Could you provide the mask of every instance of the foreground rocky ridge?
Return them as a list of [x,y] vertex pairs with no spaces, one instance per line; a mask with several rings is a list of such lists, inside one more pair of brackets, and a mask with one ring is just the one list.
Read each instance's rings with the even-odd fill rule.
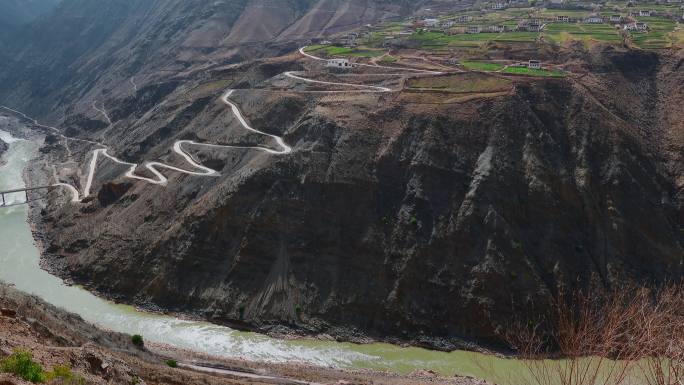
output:
[[[133,95],[110,101],[111,128],[86,115],[69,115],[70,134],[107,137],[115,153],[135,162],[157,158],[184,166],[169,150],[176,139],[272,146],[271,142],[243,131],[217,98],[226,87],[241,89],[235,98],[254,127],[282,136],[295,150],[290,156],[275,156],[252,150],[191,150],[205,165],[221,170],[221,177],[201,178],[168,172],[169,184],[163,188],[120,177],[126,169],[102,160],[93,198],[80,205],[64,204],[64,196],[55,195],[40,215],[50,269],[106,295],[138,304],[198,314],[214,322],[276,333],[291,330],[354,340],[373,338],[451,349],[474,342],[497,345],[500,333],[516,315],[543,309],[559,286],[586,285],[592,277],[607,285],[622,279],[661,281],[684,274],[684,232],[682,149],[684,143],[681,111],[672,107],[683,101],[682,52],[651,53],[610,49],[567,54],[576,74],[566,79],[513,79],[505,92],[456,96],[405,91],[391,94],[306,94],[269,89],[305,89],[277,75],[286,70],[317,69],[295,55],[191,73],[140,89]],[[64,177],[82,186],[84,169]],[[58,144],[44,151],[51,157],[62,154]],[[88,153],[81,148],[83,165]]]

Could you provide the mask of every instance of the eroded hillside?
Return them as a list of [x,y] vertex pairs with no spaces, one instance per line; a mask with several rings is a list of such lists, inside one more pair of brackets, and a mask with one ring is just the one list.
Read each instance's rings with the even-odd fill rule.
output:
[[[49,268],[110,296],[145,305],[200,314],[215,322],[273,331],[287,327],[310,333],[326,333],[347,339],[369,337],[407,341],[447,349],[472,341],[496,343],[498,334],[516,314],[543,307],[560,285],[586,284],[592,277],[606,284],[625,278],[660,280],[684,274],[682,187],[682,114],[675,106],[682,102],[682,55],[675,51],[656,53],[609,49],[568,53],[574,73],[566,78],[549,79],[461,73],[439,75],[456,84],[471,83],[480,87],[477,92],[415,91],[426,84],[353,75],[356,83],[377,84],[403,91],[386,93],[309,93],[329,86],[305,84],[282,75],[287,71],[302,71],[321,80],[349,82],[349,74],[331,74],[297,53],[278,58],[190,71],[106,100],[112,126],[96,113],[73,111],[67,118],[70,135],[105,139],[117,156],[136,163],[155,159],[183,167],[183,159],[171,151],[175,140],[275,147],[274,140],[244,130],[219,97],[226,88],[237,89],[232,97],[253,127],[281,137],[294,149],[290,155],[276,155],[252,149],[212,149],[187,147],[195,159],[220,172],[220,176],[202,177],[164,171],[170,182],[163,187],[123,177],[126,168],[105,159],[99,162],[93,197],[80,204],[67,204],[67,195],[54,194],[42,214]],[[61,178],[83,188],[89,151],[88,146],[72,145],[81,166],[61,171]],[[64,148],[49,139],[48,156],[64,157]],[[138,167],[138,175],[153,176]]]

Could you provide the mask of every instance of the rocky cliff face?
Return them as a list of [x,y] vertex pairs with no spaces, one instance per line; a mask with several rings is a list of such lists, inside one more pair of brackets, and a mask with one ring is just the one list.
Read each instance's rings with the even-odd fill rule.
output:
[[[448,349],[469,341],[497,343],[497,334],[517,313],[544,306],[560,285],[584,285],[592,277],[607,285],[623,279],[662,280],[684,274],[683,144],[682,112],[672,107],[684,101],[681,53],[585,52],[575,67],[586,76],[544,80],[514,79],[506,94],[450,100],[408,92],[368,95],[276,93],[242,90],[235,97],[254,126],[283,136],[295,151],[286,157],[248,150],[191,150],[198,159],[222,171],[220,177],[204,178],[168,173],[170,182],[165,188],[120,178],[123,169],[103,160],[96,184],[97,198],[83,205],[59,205],[59,196],[43,211],[52,266],[78,282],[127,301],[201,314],[213,321],[270,330],[279,324],[314,333],[332,333],[347,339],[362,336],[403,340]],[[273,145],[261,137],[245,134],[217,97],[223,87],[259,89],[271,84],[278,73],[308,66],[293,56],[192,73],[185,80],[150,86],[111,105],[114,124],[106,134],[116,153],[133,162],[156,158],[182,164],[169,150],[176,139]],[[89,135],[86,125],[78,132]]]

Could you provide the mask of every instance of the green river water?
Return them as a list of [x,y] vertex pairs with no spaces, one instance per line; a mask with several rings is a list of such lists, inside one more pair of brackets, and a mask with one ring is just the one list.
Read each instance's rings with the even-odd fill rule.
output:
[[[39,268],[39,252],[35,245],[27,220],[27,206],[0,209],[0,280],[13,284],[20,290],[34,294],[55,305],[78,314],[87,320],[104,328],[120,332],[143,335],[146,340],[229,358],[241,358],[258,361],[287,362],[303,362],[317,365],[344,368],[367,368],[385,370],[400,373],[409,373],[417,369],[429,369],[444,375],[469,375],[501,384],[523,384],[528,382],[523,379],[527,371],[520,361],[463,351],[447,353],[417,348],[404,348],[388,344],[378,343],[363,345],[308,339],[282,340],[255,333],[242,332],[204,322],[184,320],[169,316],[141,312],[130,306],[118,305],[102,299],[81,288],[65,285],[62,281]],[[0,138],[10,143],[10,148],[4,157],[6,164],[0,168],[0,191],[24,186],[22,171],[38,147],[38,143],[14,138],[9,134],[0,130]],[[17,202],[23,200],[21,195],[14,198]]]

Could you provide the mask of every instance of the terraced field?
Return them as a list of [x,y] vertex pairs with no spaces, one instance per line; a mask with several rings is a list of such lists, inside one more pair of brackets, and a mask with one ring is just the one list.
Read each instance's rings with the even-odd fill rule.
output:
[[567,75],[562,71],[556,70],[536,69],[532,69],[525,67],[507,67],[501,71],[502,73],[518,75],[522,75],[544,77],[564,77]]
[[426,32],[422,33],[415,33],[409,38],[419,43],[421,49],[430,50],[442,50],[450,48],[466,48],[479,47],[486,43],[491,41],[498,42],[533,42],[537,40],[539,36],[539,32],[519,32],[489,33],[485,32],[474,34],[462,34],[448,35],[438,32]]
[[670,19],[659,17],[641,17],[637,20],[648,23],[649,31],[645,33],[632,33],[631,36],[632,42],[638,47],[644,49],[662,49],[671,47],[676,41],[678,37],[675,35],[674,31],[676,23]]
[[387,51],[380,49],[362,47],[358,48],[350,48],[331,45],[313,45],[307,48],[306,52],[329,57],[375,57],[383,55]]
[[552,23],[547,25],[544,32],[544,36],[551,41],[559,43],[564,43],[571,40],[578,40],[588,43],[592,41],[601,42],[621,42],[622,40],[618,29],[611,25],[607,24],[585,24],[563,23]]
[[[481,49],[491,42],[504,44],[531,43],[541,41],[558,44],[565,44],[571,41],[581,41],[587,46],[598,43],[621,44],[626,36],[636,47],[644,49],[660,49],[684,45],[684,35],[673,18],[681,16],[683,11],[678,4],[639,3],[637,7],[628,7],[626,1],[611,1],[597,13],[605,17],[616,14],[626,17],[633,12],[645,9],[657,11],[660,16],[638,18],[638,21],[645,22],[649,25],[649,32],[624,34],[622,26],[610,23],[598,24],[587,24],[580,21],[596,12],[588,9],[571,9],[513,8],[497,11],[484,11],[474,10],[440,17],[440,22],[453,21],[457,23],[448,31],[426,31],[416,27],[409,22],[391,22],[377,27],[373,33],[359,41],[362,47],[352,49],[337,47],[313,47],[321,54],[328,56],[363,57],[371,57],[382,55],[385,50],[383,47],[387,37],[403,41],[402,45],[436,53],[445,53],[455,50]],[[533,18],[541,20],[544,24],[543,32],[520,32],[516,31],[519,22]],[[501,24],[509,30],[503,33],[486,33],[487,27]],[[469,26],[480,26],[484,32],[473,34],[461,33]],[[555,16],[565,16],[581,22],[555,22]],[[470,16],[469,22],[457,22],[461,16]],[[396,33],[414,30],[418,32],[399,35]],[[568,7],[577,6],[567,3]]]
[[460,64],[465,68],[470,70],[485,71],[498,71],[503,69],[504,65],[497,63],[480,62],[472,61],[465,61]]

